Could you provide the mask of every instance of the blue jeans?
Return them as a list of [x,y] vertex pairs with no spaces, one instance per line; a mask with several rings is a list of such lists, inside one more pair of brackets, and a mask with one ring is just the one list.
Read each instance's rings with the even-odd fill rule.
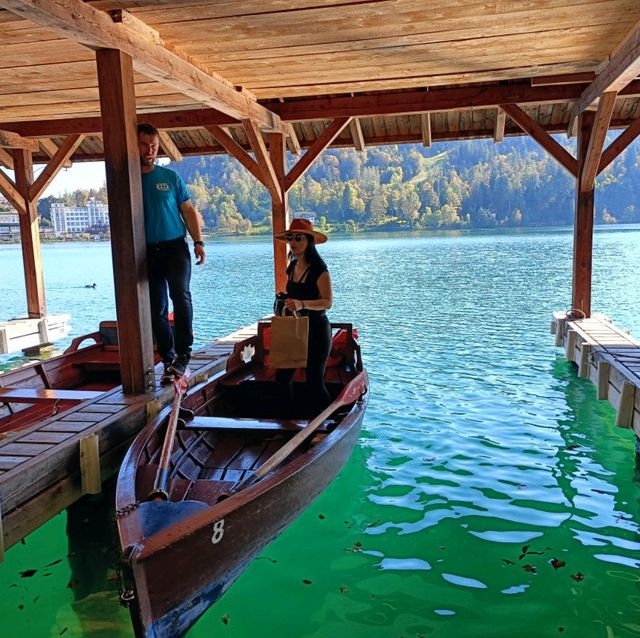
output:
[[[190,291],[191,265],[191,258],[188,245],[185,239],[181,237],[173,240],[147,245],[147,260],[152,326],[154,336],[159,354],[165,362],[170,362],[176,354],[190,356],[193,339],[192,322],[193,318],[192,299]],[[172,331],[168,318],[169,296],[172,300],[174,315],[174,330]]]

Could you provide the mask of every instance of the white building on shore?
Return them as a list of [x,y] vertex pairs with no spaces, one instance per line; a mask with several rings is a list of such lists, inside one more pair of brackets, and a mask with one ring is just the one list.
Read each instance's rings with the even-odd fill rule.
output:
[[18,237],[20,234],[19,218],[17,213],[7,210],[0,209],[0,238],[9,238]]
[[85,232],[97,227],[108,228],[109,224],[108,211],[108,205],[91,198],[87,204],[87,207],[71,207],[59,202],[52,203],[50,214],[54,233],[58,235],[67,234],[77,234]]

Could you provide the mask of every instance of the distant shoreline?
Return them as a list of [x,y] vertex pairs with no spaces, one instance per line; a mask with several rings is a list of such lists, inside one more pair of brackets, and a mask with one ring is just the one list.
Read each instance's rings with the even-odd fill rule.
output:
[[[356,239],[389,236],[393,235],[438,236],[484,233],[496,234],[505,233],[509,234],[525,232],[568,230],[573,230],[573,225],[538,225],[532,226],[463,227],[431,229],[401,228],[360,229],[354,232],[323,229],[329,238],[337,238],[341,239],[350,238]],[[215,233],[203,234],[203,238],[208,241],[223,241],[270,240],[272,237],[270,229],[268,232],[239,233]],[[101,236],[89,237],[85,236],[79,237],[41,237],[41,243],[48,244],[105,243],[110,241],[109,236]],[[640,224],[633,222],[616,222],[618,223],[598,224],[594,225],[594,230],[620,230],[627,229],[631,230],[640,228]],[[20,245],[20,238],[7,238],[1,237],[0,245]]]
[[[436,237],[457,236],[475,234],[515,234],[548,231],[573,231],[573,226],[503,226],[488,228],[479,228],[471,227],[457,228],[420,229],[398,228],[379,230],[359,230],[355,232],[351,232],[340,230],[324,230],[329,238],[342,239],[360,239],[387,238],[395,236]],[[216,233],[203,235],[205,241],[214,242],[263,240],[268,241],[272,239],[271,231],[262,233]],[[70,244],[101,244],[110,242],[109,236],[91,237],[78,237],[52,238],[41,236],[40,241],[45,245],[53,244],[57,245]],[[625,223],[620,222],[613,224],[595,224],[593,229],[599,231],[608,230],[635,230],[640,229],[640,224],[633,222]],[[0,241],[0,247],[5,246],[20,245],[20,238],[14,238],[9,239],[2,237]]]

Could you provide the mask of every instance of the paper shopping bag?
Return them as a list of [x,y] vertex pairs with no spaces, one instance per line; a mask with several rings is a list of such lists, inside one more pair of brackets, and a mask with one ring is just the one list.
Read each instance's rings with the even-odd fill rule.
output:
[[269,367],[278,369],[283,368],[304,368],[307,364],[309,321],[307,316],[297,317],[282,317],[274,316],[271,321],[271,327],[269,361]]

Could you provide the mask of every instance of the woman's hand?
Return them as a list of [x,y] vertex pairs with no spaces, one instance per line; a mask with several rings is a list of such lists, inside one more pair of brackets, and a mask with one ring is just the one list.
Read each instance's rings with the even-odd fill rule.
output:
[[305,303],[301,300],[288,298],[285,301],[285,305],[287,309],[291,312],[297,311],[303,309]]

